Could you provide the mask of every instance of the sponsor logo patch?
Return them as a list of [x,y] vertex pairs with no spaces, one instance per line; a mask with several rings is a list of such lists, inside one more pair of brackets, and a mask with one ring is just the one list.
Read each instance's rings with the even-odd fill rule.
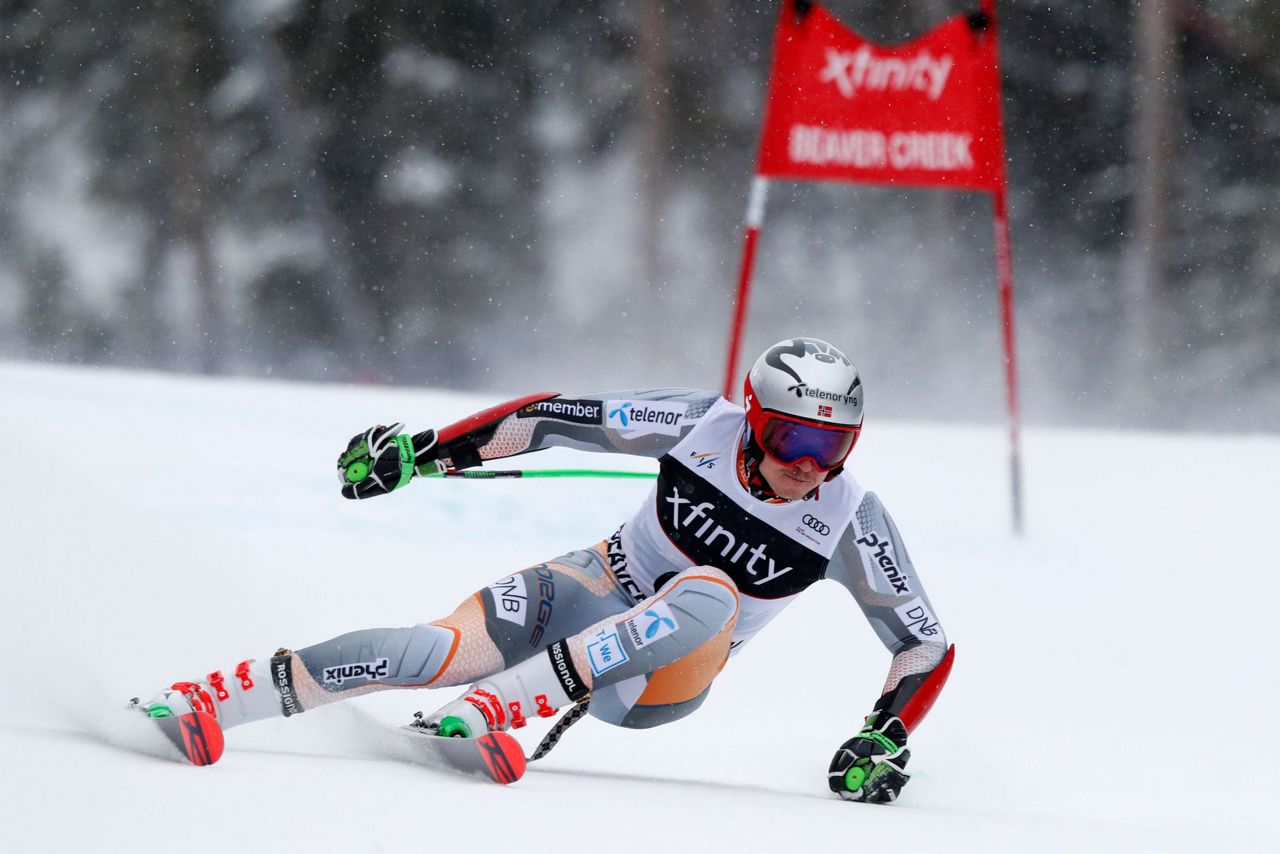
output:
[[530,635],[529,642],[532,647],[539,648],[543,646],[541,642],[554,610],[555,590],[555,573],[544,564],[535,568],[535,574],[537,578],[538,603],[535,612],[535,625]]
[[925,96],[931,101],[937,101],[945,90],[955,61],[951,54],[942,54],[936,57],[927,49],[910,58],[902,58],[884,53],[878,53],[865,43],[853,51],[847,52],[826,48],[826,64],[819,76],[820,82],[833,84],[844,98],[853,99],[861,92],[912,92]]
[[601,425],[603,417],[603,406],[600,401],[557,398],[535,402],[519,409],[516,414],[517,418],[541,417],[571,423],[587,425]]
[[[728,573],[740,589],[757,598],[770,599],[782,598],[802,591],[822,576],[828,561],[825,555],[780,533],[778,529],[730,501],[716,487],[669,455],[660,460],[660,475],[656,491],[657,517],[663,531],[671,541],[693,564],[714,566]],[[817,539],[808,537],[816,545]]]
[[678,623],[668,604],[659,600],[639,616],[625,621],[625,632],[632,642],[633,646],[638,650],[669,635],[678,629]]
[[869,580],[875,587],[875,582],[871,574],[872,567],[876,568],[892,587],[895,595],[902,596],[912,594],[906,575],[897,565],[893,549],[888,537],[881,538],[876,532],[869,532],[855,540],[868,571]]
[[369,662],[361,662],[324,668],[323,683],[341,685],[348,679],[363,678],[369,680],[384,678],[389,672],[389,660],[385,657]]
[[658,401],[630,400],[609,400],[606,405],[606,426],[624,433],[629,437],[635,437],[652,434],[679,435],[687,412],[687,404]]
[[910,601],[895,608],[895,612],[914,636],[923,641],[936,641],[940,634],[940,627],[936,619],[922,598],[916,597]]
[[[858,396],[851,394],[842,394],[813,388],[802,382],[794,385],[789,386],[787,390],[795,393],[796,397],[802,399],[806,397],[824,400],[829,400],[855,407],[858,406]],[[823,415],[822,409],[826,409],[825,417],[832,417],[832,407],[826,406],[819,406],[819,415]]]
[[304,708],[297,697],[296,691],[292,683],[292,656],[286,653],[282,653],[273,657],[271,663],[271,670],[274,683],[281,698],[282,711],[285,717],[303,712]]
[[[546,648],[554,671],[568,697],[575,701],[587,693],[563,640],[559,640]],[[542,700],[538,702],[540,707],[539,714],[541,715]]]
[[806,514],[802,519],[802,523],[811,530],[820,535],[825,536],[829,535],[831,531],[830,527],[824,522],[811,514]]
[[525,581],[522,575],[517,574],[497,581],[488,587],[493,596],[494,601],[495,617],[522,627],[525,625],[528,599]]
[[598,631],[586,648],[591,668],[594,675],[598,676],[626,662],[630,659],[621,645],[618,633],[612,628],[605,628]]
[[638,603],[647,598],[629,572],[627,562],[627,556],[622,546],[621,533],[621,527],[608,538],[606,549],[606,554],[610,568],[622,589]]
[[807,514],[802,517],[802,524],[795,528],[796,533],[805,539],[820,546],[825,545],[825,539],[831,534],[831,527],[811,514]]

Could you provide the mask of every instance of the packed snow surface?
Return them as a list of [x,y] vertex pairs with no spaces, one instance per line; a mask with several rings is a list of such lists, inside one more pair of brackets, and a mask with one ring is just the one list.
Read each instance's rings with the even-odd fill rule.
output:
[[[442,425],[495,401],[442,391],[296,385],[0,364],[0,434],[9,459],[0,513],[5,537],[1,632],[7,672],[0,700],[0,836],[6,850],[361,851],[553,850],[582,846],[665,851],[1280,851],[1280,750],[1275,653],[1280,576],[1275,537],[1280,477],[1280,438],[1034,430],[1025,433],[1027,535],[1010,534],[1004,431],[995,428],[882,422],[870,415],[851,469],[890,507],[958,655],[949,686],[911,741],[913,778],[896,806],[846,804],[826,792],[826,763],[878,696],[889,658],[843,588],[825,581],[807,592],[730,663],[698,714],[652,731],[624,731],[587,719],[516,785],[504,788],[379,758],[362,736],[370,719],[397,724],[456,695],[457,689],[384,693],[229,732],[223,761],[201,770],[113,747],[105,720],[132,696],[357,628],[431,621],[495,578],[605,537],[646,498],[647,481],[415,482],[399,494],[357,504],[339,498],[333,462],[349,436],[370,424],[404,420],[413,430]],[[652,470],[653,461],[552,451],[510,461],[528,467],[583,465]],[[541,721],[518,733],[528,751],[547,727]]]

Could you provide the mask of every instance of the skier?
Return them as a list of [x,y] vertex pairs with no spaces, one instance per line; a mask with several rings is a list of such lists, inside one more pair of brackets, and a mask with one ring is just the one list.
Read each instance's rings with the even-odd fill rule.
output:
[[383,689],[471,685],[464,694],[424,719],[436,735],[470,737],[515,727],[589,698],[589,714],[616,726],[645,728],[676,720],[699,708],[723,665],[803,590],[822,578],[834,579],[850,592],[893,657],[883,690],[859,731],[840,746],[828,768],[829,787],[846,799],[876,803],[893,802],[907,781],[907,738],[932,705],[947,679],[953,655],[894,524],[874,493],[865,491],[843,467],[862,430],[864,399],[860,375],[842,352],[818,338],[793,338],[771,346],[753,365],[745,382],[745,410],[712,392],[670,388],[564,397],[551,393],[531,395],[491,408],[437,431],[403,434],[400,425],[374,427],[354,437],[337,461],[343,497],[359,500],[391,493],[417,478],[471,468],[488,461],[556,446],[657,457],[661,468],[655,488],[633,517],[604,540],[500,579],[464,601],[449,617],[411,627],[358,630],[296,651],[280,649],[266,661],[243,661],[228,676],[216,671],[200,681],[176,683],[143,707],[154,716],[206,710],[224,730],[252,721],[296,714],[319,705]]

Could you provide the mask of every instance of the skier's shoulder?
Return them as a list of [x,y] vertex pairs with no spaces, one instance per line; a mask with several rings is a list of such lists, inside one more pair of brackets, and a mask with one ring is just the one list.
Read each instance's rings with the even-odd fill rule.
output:
[[704,413],[718,401],[723,400],[718,393],[706,390],[684,387],[645,387],[591,392],[580,397],[607,403],[643,402],[664,404],[675,407],[682,406],[691,412]]
[[859,535],[878,529],[883,531],[887,530],[890,519],[884,503],[876,492],[865,488],[849,475],[851,487],[850,497],[854,506],[853,529]]
[[900,555],[901,560],[909,565],[910,559],[897,526],[880,498],[875,492],[864,491],[859,498],[847,533],[865,553],[868,548],[882,555],[884,548],[890,548]]

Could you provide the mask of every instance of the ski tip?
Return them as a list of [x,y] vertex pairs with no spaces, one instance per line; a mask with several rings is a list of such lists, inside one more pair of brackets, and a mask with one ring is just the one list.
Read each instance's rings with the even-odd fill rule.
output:
[[495,732],[480,736],[477,740],[489,774],[494,781],[504,785],[516,782],[522,777],[526,769],[526,759],[518,741],[506,732]]
[[216,763],[223,753],[224,743],[223,734],[219,725],[214,717],[204,712],[197,711],[173,717],[155,719],[169,738],[183,753],[187,761],[196,766],[201,767]]

